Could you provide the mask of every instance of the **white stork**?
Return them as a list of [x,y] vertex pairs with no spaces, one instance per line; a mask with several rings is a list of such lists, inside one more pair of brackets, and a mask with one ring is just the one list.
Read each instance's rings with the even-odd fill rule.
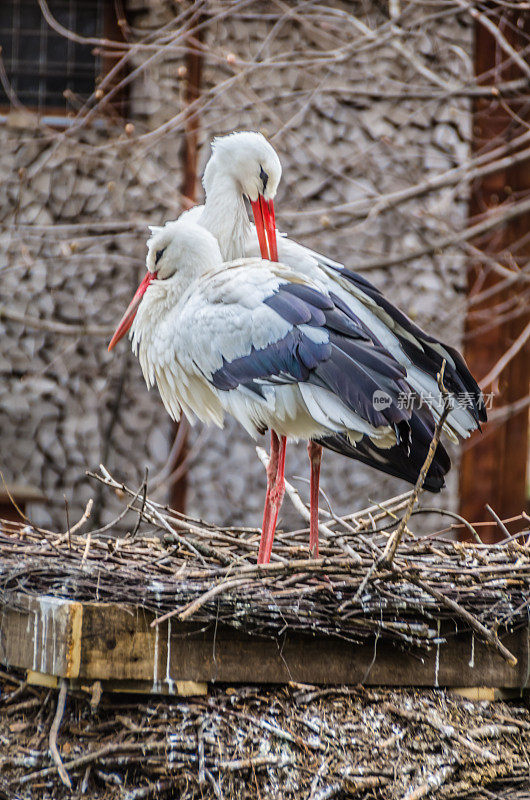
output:
[[[294,269],[257,258],[223,263],[218,243],[211,234],[186,219],[165,224],[148,242],[147,272],[108,346],[110,351],[130,328],[132,343],[148,387],[157,385],[167,411],[177,421],[183,411],[187,416],[222,426],[226,412],[232,414],[253,437],[269,428],[278,440],[269,464],[267,493],[258,563],[268,563],[283,493],[286,437],[318,443],[329,439],[339,451],[356,458],[359,443],[380,453],[409,441],[411,429],[427,447],[432,431],[432,416],[399,406],[400,393],[410,391],[405,369],[387,352],[350,308]],[[434,490],[439,489],[450,463],[444,450],[439,446],[426,483]],[[318,555],[318,511],[315,502],[311,506],[310,553]],[[389,403],[382,408],[374,408],[373,397],[375,391],[385,391]]]
[[[436,418],[443,406],[436,378],[445,358],[445,385],[455,395],[462,395],[464,404],[456,402],[443,428],[455,442],[460,437],[465,438],[487,418],[482,394],[461,355],[454,349],[425,332],[398,309],[374,286],[364,278],[340,264],[301,245],[283,235],[276,239],[273,202],[281,177],[281,165],[275,150],[261,134],[254,132],[238,132],[213,140],[211,157],[206,167],[203,180],[206,197],[205,206],[197,206],[180,217],[195,222],[216,236],[224,260],[260,256],[289,265],[357,318],[375,342],[381,345],[405,368],[408,383],[415,393],[433,399],[431,410]],[[427,453],[432,422],[429,413],[418,413],[412,417],[410,446],[403,440],[390,449],[381,449],[368,437],[364,437],[348,452],[351,457],[393,475],[414,483]],[[318,518],[318,492],[321,446],[311,442],[308,449],[311,462],[311,518]],[[343,453],[349,444],[342,436],[330,436],[321,440],[326,447]],[[271,430],[271,463],[280,464],[282,455],[278,449],[279,439]],[[438,474],[438,480],[425,483],[427,488],[437,492],[443,485],[443,476]],[[250,201],[256,225],[251,225],[245,207],[245,197]],[[451,465],[447,457],[445,473]]]
[[[447,420],[446,431],[455,442],[458,436],[465,438],[487,418],[482,394],[459,352],[425,332],[398,309],[374,286],[362,276],[348,269],[343,265],[313,251],[281,234],[277,240],[274,219],[274,200],[281,177],[281,164],[274,149],[261,133],[253,132],[236,132],[216,139],[212,142],[212,154],[204,172],[203,181],[206,198],[204,205],[195,207],[180,216],[202,226],[216,237],[224,261],[259,256],[290,266],[311,280],[324,291],[332,292],[360,318],[379,341],[407,369],[407,380],[415,390],[437,399],[432,408],[434,414],[440,413],[443,406],[436,378],[444,358],[447,363],[445,375],[452,393],[466,392],[466,405],[457,404]],[[245,207],[245,197],[250,201],[255,219],[255,226],[250,223]]]

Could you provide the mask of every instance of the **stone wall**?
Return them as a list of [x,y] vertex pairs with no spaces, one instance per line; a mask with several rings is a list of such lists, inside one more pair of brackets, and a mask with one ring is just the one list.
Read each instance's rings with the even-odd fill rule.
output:
[[[206,47],[201,134],[201,170],[208,158],[210,138],[235,129],[259,129],[269,136],[282,160],[284,175],[276,206],[279,226],[300,241],[356,268],[390,254],[412,250],[463,224],[466,213],[465,198],[449,189],[371,216],[336,206],[372,198],[422,181],[467,159],[469,112],[465,99],[400,98],[404,87],[442,91],[436,82],[464,81],[469,74],[471,31],[459,17],[443,15],[444,5],[429,4],[429,14],[420,5],[404,3],[407,35],[405,51],[376,3],[335,3],[305,15],[294,2],[284,17],[269,3],[255,3],[229,13],[225,4],[210,3],[204,29]],[[129,138],[122,124],[103,123],[65,135],[40,128],[14,113],[0,128],[0,167],[4,189],[0,203],[2,303],[20,315],[68,324],[113,327],[142,271],[147,226],[178,214],[182,119],[158,129],[182,111],[185,79],[182,41],[142,66],[152,53],[138,50],[133,60],[140,73],[130,87],[130,117],[136,129]],[[139,367],[125,345],[109,356],[104,335],[68,335],[0,317],[0,415],[1,467],[6,478],[44,487],[50,503],[31,509],[37,523],[65,527],[64,494],[73,520],[96,489],[83,474],[101,461],[131,484],[140,483],[147,465],[155,476],[167,458],[171,427],[156,393],[146,391]],[[248,436],[231,420],[224,431],[195,429],[190,436],[189,512],[219,523],[258,524],[265,478]],[[461,340],[463,269],[461,256],[445,253],[369,273],[408,314],[454,345]],[[404,490],[406,485],[327,453],[321,483],[337,510],[350,509]],[[144,42],[163,25],[171,27],[177,11],[169,0],[130,2],[131,38]],[[308,475],[304,446],[291,447],[286,468],[290,478]],[[387,34],[371,42],[362,26],[375,30],[387,24]],[[288,503],[283,514],[283,524],[299,524]],[[444,506],[455,503],[454,480],[442,499]],[[109,519],[113,500],[104,494],[103,517]],[[306,496],[306,483],[293,481]]]
[[[2,303],[10,310],[37,320],[53,320],[61,325],[106,327],[111,332],[136,285],[145,252],[146,223],[163,208],[163,198],[157,195],[156,167],[147,156],[140,167],[129,144],[106,151],[107,135],[91,131],[84,141],[46,140],[36,131],[12,126],[13,120],[0,129],[4,191],[2,197]],[[40,524],[66,526],[64,496],[68,499],[72,521],[96,488],[85,479],[85,469],[95,469],[101,461],[135,483],[143,473],[145,464],[153,467],[163,462],[168,451],[169,425],[156,396],[147,394],[131,352],[125,347],[113,357],[106,352],[106,335],[63,335],[59,332],[35,329],[40,323],[23,324],[4,317],[0,321],[1,338],[0,433],[3,472],[6,480],[41,486],[50,502],[31,512]]]

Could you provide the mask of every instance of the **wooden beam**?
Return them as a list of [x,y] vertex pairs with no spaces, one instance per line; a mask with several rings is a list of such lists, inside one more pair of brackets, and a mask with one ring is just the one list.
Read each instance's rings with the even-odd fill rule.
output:
[[[488,503],[503,520],[519,514],[527,505],[528,408],[524,408],[501,424],[489,423],[482,435],[476,434],[464,446],[460,477],[460,514],[473,521],[492,521],[485,507]],[[521,290],[524,286],[517,284],[470,308],[466,320],[465,356],[473,373],[480,379],[485,377],[518,337],[530,320],[528,301],[522,309]],[[526,99],[499,99],[476,98],[473,107],[473,152],[478,154],[513,139],[525,131],[530,119],[530,109]],[[475,181],[472,186],[470,213],[472,218],[490,211],[497,214],[499,205],[510,202],[514,196],[520,199],[530,192],[530,159]],[[530,213],[519,217],[475,243],[480,250],[511,267],[510,257],[521,265],[530,259]],[[478,20],[475,29],[475,65],[477,80],[482,85],[494,85],[502,81],[521,78],[518,65],[506,62],[506,55],[492,35]],[[530,390],[530,346],[528,341],[492,385],[484,388],[486,392],[494,391],[494,408],[510,405],[526,397]],[[516,51],[526,46],[530,32],[530,14],[507,8],[488,16],[500,27],[503,35]],[[470,298],[496,284],[501,279],[487,263],[476,260],[468,265],[468,294]],[[486,528],[484,541],[495,541],[503,536],[497,527]],[[495,324],[497,313],[505,315],[505,319]]]
[[[182,147],[182,160],[183,178],[181,188],[183,203],[182,212],[195,205],[197,198],[197,191],[199,144],[199,125],[200,121],[197,109],[193,109],[193,105],[200,97],[202,77],[203,59],[200,49],[202,37],[202,30],[198,30],[194,36],[189,36],[187,42],[188,48],[185,59],[186,73],[185,105],[187,110]],[[172,468],[173,473],[177,472],[178,477],[172,482],[170,489],[170,504],[172,508],[181,513],[185,513],[187,488],[187,475],[185,470],[183,474],[178,475],[178,469],[188,454],[188,433],[186,428],[178,451],[175,456]],[[172,426],[174,437],[178,434],[179,426],[188,424],[182,420]],[[203,18],[199,17],[197,24],[201,22]]]
[[514,700],[520,699],[522,691],[518,688],[504,688],[482,687],[459,687],[450,689],[452,694],[456,695],[475,702],[487,701],[488,702]]
[[211,682],[272,684],[294,682],[329,685],[362,683],[366,685],[524,688],[528,682],[528,628],[523,628],[502,638],[519,663],[513,669],[497,654],[470,634],[455,634],[454,622],[442,627],[440,635],[448,640],[426,653],[406,651],[385,641],[371,640],[361,645],[314,635],[288,634],[271,638],[251,636],[224,625],[205,627],[201,624],[170,622],[151,628],[154,615],[144,609],[106,603],[81,603],[45,597],[35,599],[20,595],[15,598],[17,604],[0,607],[0,660],[6,665],[49,675],[74,679],[79,687],[99,680],[106,690],[140,690],[163,694],[177,694],[185,688],[184,682],[203,684]]
[[[91,682],[81,679],[70,678],[69,683],[70,690],[77,690],[92,694],[95,686],[99,687],[99,691],[109,692],[151,694],[153,687],[152,680],[131,680],[113,679]],[[208,684],[204,682],[177,680],[170,685],[162,685],[157,693],[162,694],[173,694],[180,696],[205,696],[208,692]],[[26,670],[26,682],[31,685],[42,686],[48,688],[58,688],[60,677],[32,670]]]

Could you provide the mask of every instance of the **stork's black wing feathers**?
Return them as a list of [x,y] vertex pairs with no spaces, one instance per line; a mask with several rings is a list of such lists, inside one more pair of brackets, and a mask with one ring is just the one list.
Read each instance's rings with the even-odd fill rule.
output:
[[286,336],[264,348],[257,349],[253,347],[248,355],[230,361],[224,360],[223,366],[212,375],[212,383],[218,390],[230,390],[249,381],[259,380],[264,381],[269,380],[274,383],[290,383],[308,380],[311,370],[331,357],[331,346],[328,342],[316,343],[294,327]]
[[373,342],[379,344],[357,316],[344,304],[337,298],[329,297],[310,287],[303,284],[294,283],[282,285],[277,292],[265,299],[264,303],[273,309],[285,319],[295,325],[306,324],[327,328],[351,337]]
[[[370,366],[371,354],[368,350],[368,364],[362,358],[366,351],[359,347],[359,358],[355,360],[335,345],[332,351],[332,357],[318,365],[311,376],[310,382],[331,390],[335,394],[349,407],[358,413],[373,426],[397,423],[408,418],[411,414],[400,407],[397,401],[400,392],[407,392],[408,386],[405,382],[385,379],[383,389],[381,377]],[[374,394],[379,391],[385,391],[389,398],[389,405],[382,410],[374,405]]]
[[330,333],[330,342],[353,359],[358,361],[360,358],[365,365],[375,371],[380,375],[394,380],[398,380],[404,378],[406,374],[404,367],[397,362],[388,358],[388,354],[386,350],[380,346],[366,347],[363,341],[360,342],[332,331]]
[[[434,423],[432,417],[425,407],[416,411],[410,420],[410,442],[402,440],[389,449],[378,448],[366,435],[354,445],[342,434],[323,438],[318,442],[327,448],[415,485],[428,452],[434,431]],[[445,485],[444,477],[451,467],[451,461],[443,445],[439,442],[424,483],[424,488],[432,492],[439,492]]]
[[[466,406],[478,424],[487,421],[487,414],[484,399],[480,389],[459,352],[424,331],[397,308],[372,284],[363,276],[324,259],[322,263],[338,272],[375,303],[398,327],[394,332],[404,351],[415,364],[434,378],[439,374],[444,357],[446,361],[444,377],[445,386],[453,393],[466,393]],[[399,327],[417,342],[417,344],[399,332]]]
[[[286,384],[296,382],[306,382],[329,390],[344,402],[349,408],[376,427],[399,424],[408,421],[411,411],[398,404],[399,393],[411,390],[405,380],[406,370],[381,345],[370,338],[364,326],[349,309],[347,314],[329,297],[303,284],[286,282],[263,302],[292,327],[282,338],[262,348],[252,347],[248,354],[229,361],[223,358],[223,365],[211,377],[213,385],[220,390],[230,390],[242,385],[257,393],[256,384]],[[383,390],[388,396],[388,405],[374,406],[374,394]]]

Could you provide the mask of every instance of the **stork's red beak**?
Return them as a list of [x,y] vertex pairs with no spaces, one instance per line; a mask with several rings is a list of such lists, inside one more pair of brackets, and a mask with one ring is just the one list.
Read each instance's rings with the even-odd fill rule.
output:
[[278,261],[278,256],[274,207],[272,199],[268,201],[260,194],[258,200],[251,203],[253,213],[259,242],[261,255],[263,259],[274,261]]
[[143,296],[151,281],[156,278],[157,273],[148,272],[140,284],[130,304],[122,317],[118,326],[108,346],[109,352],[116,344],[129,330],[133,322]]

